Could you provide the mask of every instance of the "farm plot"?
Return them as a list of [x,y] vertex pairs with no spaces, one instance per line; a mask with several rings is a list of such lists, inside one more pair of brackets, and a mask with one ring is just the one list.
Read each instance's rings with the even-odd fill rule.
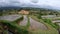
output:
[[3,16],[0,16],[0,20],[2,20],[13,21],[23,16],[21,15],[7,15]]

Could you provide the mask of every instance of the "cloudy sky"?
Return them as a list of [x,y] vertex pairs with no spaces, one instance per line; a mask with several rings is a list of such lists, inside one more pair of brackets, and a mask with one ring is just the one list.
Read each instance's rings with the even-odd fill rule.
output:
[[57,8],[60,8],[60,0],[0,0],[0,7],[9,6],[17,6],[28,7],[26,6],[31,7],[38,7],[42,6],[46,7],[44,6],[49,6]]

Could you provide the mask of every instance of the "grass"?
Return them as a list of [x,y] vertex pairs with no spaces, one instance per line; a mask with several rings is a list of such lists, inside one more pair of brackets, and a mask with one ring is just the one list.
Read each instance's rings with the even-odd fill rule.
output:
[[30,21],[29,16],[27,16],[28,20],[26,27],[29,28],[30,24]]
[[0,22],[6,25],[13,31],[17,30],[17,33],[20,34],[28,34],[28,30],[27,29],[23,29],[26,27],[22,27],[17,24],[11,22],[5,21]]
[[[18,19],[17,21],[16,19],[16,22],[11,22],[4,20],[0,21],[0,23],[2,23],[6,25],[12,30],[16,33],[18,34],[58,34],[57,30],[49,24],[44,22],[42,19],[35,18],[37,17],[35,16],[31,16],[32,18],[42,23],[47,26],[48,29],[46,30],[41,30],[41,29],[33,31],[28,31],[27,29],[30,25],[30,20],[28,16],[28,22],[26,26],[25,28],[25,26],[21,26],[17,24]],[[16,29],[16,32],[15,31]]]
[[56,29],[59,27],[56,23],[54,25],[51,20],[52,19],[42,19],[44,22],[49,24]]
[[26,26],[21,26],[17,24],[17,22],[23,20],[23,17],[21,17],[17,19],[16,20],[11,22],[11,21],[4,20],[0,20],[0,23],[4,23],[2,24],[6,25],[13,31],[17,30],[17,32],[15,33],[20,34],[28,34],[29,33],[27,29],[28,27],[29,29],[30,24],[29,20],[29,16],[27,16],[28,18],[28,22]]
[[23,20],[23,16],[13,21],[14,22],[18,23],[19,22]]
[[4,34],[8,34],[7,30],[4,30],[3,32]]
[[[0,20],[0,23],[2,23],[6,25],[13,31],[17,30],[17,34],[28,34],[28,31],[26,27],[18,25],[17,22],[24,19],[23,18],[22,16],[21,18],[20,18],[16,20],[11,22],[12,21]],[[27,26],[29,26],[29,23],[28,24]],[[29,18],[28,21],[29,22]]]
[[54,27],[49,24],[44,22],[42,19],[39,19],[35,16],[33,16],[31,17],[39,22],[43,23],[45,25],[47,25],[45,26],[49,29],[45,30],[40,29],[36,31],[31,31],[31,34],[58,34],[58,32]]

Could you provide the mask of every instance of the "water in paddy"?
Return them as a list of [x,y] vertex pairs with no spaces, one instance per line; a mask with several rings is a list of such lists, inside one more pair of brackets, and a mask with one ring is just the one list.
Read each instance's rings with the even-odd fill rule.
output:
[[4,16],[0,16],[0,20],[4,20],[13,21],[21,17],[21,15],[6,15]]

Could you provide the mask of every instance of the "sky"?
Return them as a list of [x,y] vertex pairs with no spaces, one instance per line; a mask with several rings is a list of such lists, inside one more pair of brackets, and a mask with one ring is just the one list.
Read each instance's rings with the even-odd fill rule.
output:
[[60,9],[60,0],[0,0],[0,7],[13,6],[26,7],[48,7],[46,6],[50,7],[53,7],[59,9]]

